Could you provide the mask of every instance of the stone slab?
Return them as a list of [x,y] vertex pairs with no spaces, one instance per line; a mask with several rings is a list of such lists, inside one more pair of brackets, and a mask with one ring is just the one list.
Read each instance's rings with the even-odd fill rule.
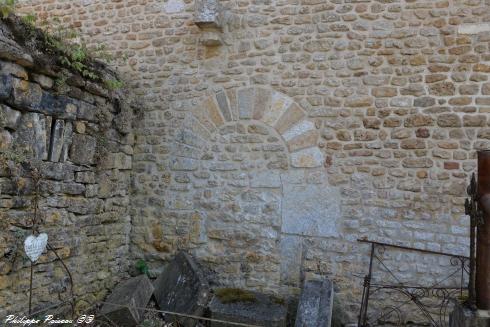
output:
[[253,114],[254,105],[255,89],[253,88],[247,88],[245,89],[241,89],[237,91],[238,108],[239,114],[240,119],[251,119]]
[[461,34],[478,34],[484,32],[490,32],[490,23],[479,23],[477,24],[462,24],[458,26],[458,33]]
[[54,125],[52,132],[48,157],[48,160],[55,162],[59,162],[62,151],[63,145],[63,139],[65,126],[65,122],[62,120],[55,120]]
[[[270,296],[254,292],[256,300],[253,302],[222,303],[217,296],[213,298],[209,306],[212,318],[214,319],[232,322],[271,327],[283,327],[287,326],[287,310],[286,305],[274,302],[272,297]],[[211,327],[225,327],[230,326],[229,324],[217,322],[211,322]]]
[[144,310],[139,310],[122,306],[138,307],[142,308],[146,307],[150,299],[154,289],[150,281],[146,275],[141,275],[122,282],[118,285],[107,299],[99,314],[101,319],[105,319],[114,323],[118,326],[125,327],[137,326],[143,318],[144,314]]
[[330,327],[331,325],[333,306],[333,301],[334,295],[333,284],[328,278],[320,281],[316,280],[308,281],[305,282],[298,307],[295,325],[295,327]]
[[302,264],[303,242],[302,237],[290,235],[282,235],[280,243],[281,262],[280,271],[281,279],[281,283],[292,286],[296,287],[300,287],[301,268]]
[[[154,283],[155,290],[154,293],[158,306],[162,310],[198,316],[202,316],[204,313],[210,298],[210,291],[208,282],[204,274],[190,255],[180,251],[175,257],[165,268]],[[188,327],[195,326],[196,322],[195,319],[187,318],[176,316],[175,319],[184,326]]]
[[453,312],[450,314],[449,321],[449,327],[490,327],[490,316],[488,311],[483,311],[479,310],[475,311],[470,309],[463,305],[459,303],[455,305]]
[[282,233],[311,236],[334,237],[339,235],[338,228],[338,221],[341,217],[340,206],[341,199],[339,190],[333,187],[323,184],[310,184],[306,185],[298,184],[289,184],[285,183],[283,187],[283,218]]

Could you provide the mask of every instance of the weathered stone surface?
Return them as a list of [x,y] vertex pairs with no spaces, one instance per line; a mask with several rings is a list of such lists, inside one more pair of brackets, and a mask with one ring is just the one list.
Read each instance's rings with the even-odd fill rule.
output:
[[14,110],[5,105],[0,105],[0,109],[2,112],[2,117],[3,117],[0,123],[4,126],[1,127],[4,127],[15,130],[17,127],[21,114],[18,110]]
[[17,132],[15,136],[15,145],[20,150],[24,149],[25,150],[32,153],[35,158],[45,160],[48,154],[47,151],[49,144],[49,136],[50,126],[47,126],[46,122],[46,118],[44,115],[37,113],[25,113],[21,117]]
[[62,120],[56,120],[52,129],[52,133],[50,143],[50,149],[48,155],[48,160],[58,162],[60,159],[61,154],[64,143],[63,136],[64,136],[65,122]]
[[228,98],[226,96],[224,91],[220,91],[216,93],[216,98],[218,105],[225,120],[229,122],[229,121],[233,120],[231,110],[228,102]]
[[136,326],[143,320],[144,310],[132,308],[133,307],[144,308],[148,303],[152,295],[154,288],[147,276],[144,274],[122,282],[118,285],[116,287],[105,301],[106,302],[100,310],[100,318],[106,320],[119,326],[124,326],[131,327]]
[[429,92],[434,95],[441,96],[447,96],[454,95],[455,93],[455,88],[454,83],[450,82],[438,82],[440,83],[435,83],[430,85],[429,88]]
[[488,23],[480,23],[476,24],[462,24],[458,26],[458,33],[461,34],[476,34],[484,32],[490,32],[490,24]]
[[38,84],[34,83],[24,80],[14,79],[13,100],[13,104],[18,107],[25,107],[34,110],[39,110],[42,97],[43,93],[41,88]]
[[454,311],[450,313],[449,318],[449,327],[484,327],[490,325],[490,317],[488,311],[482,310],[472,310],[463,305],[459,303],[455,305]]
[[12,138],[11,134],[7,131],[4,130],[0,132],[0,150],[4,151],[11,147],[12,142]]
[[333,283],[329,279],[306,281],[304,285],[297,310],[295,326],[298,327],[331,327],[334,295]]
[[[287,325],[287,309],[285,305],[274,302],[274,299],[270,296],[258,293],[254,293],[255,301],[251,302],[222,303],[218,297],[219,296],[214,296],[209,306],[211,312],[211,316],[213,319],[261,326],[284,327]],[[217,327],[224,327],[228,325],[227,323],[212,322],[210,326]]]
[[34,62],[32,56],[24,51],[21,46],[17,43],[11,35],[11,33],[3,24],[0,29],[0,49],[3,49],[0,52],[0,58],[17,63],[24,66],[28,67],[32,66]]
[[340,217],[340,208],[339,204],[340,198],[340,193],[336,188],[321,184],[302,185],[292,184],[283,184],[283,217],[282,232],[284,233],[301,235],[330,237],[339,235],[338,225],[338,221]]
[[3,100],[7,99],[10,95],[12,91],[13,87],[14,78],[10,75],[0,75],[0,99]]
[[237,91],[237,99],[238,103],[239,117],[242,119],[251,119],[253,115],[254,105],[254,98],[255,92],[254,88],[247,88],[245,89],[241,89]]
[[442,114],[437,117],[437,122],[438,126],[443,127],[458,127],[462,126],[461,119],[458,114],[447,113],[449,114]]
[[92,164],[95,162],[94,159],[96,148],[96,139],[92,136],[81,134],[74,134],[72,140],[69,157],[71,161],[77,164]]
[[289,107],[292,103],[291,99],[283,94],[276,92],[272,93],[271,105],[270,109],[266,111],[262,119],[262,121],[270,126],[275,126],[280,117],[282,117],[284,113]]
[[288,141],[303,134],[315,129],[315,125],[310,121],[304,120],[294,125],[289,129],[285,131],[282,135],[285,140]]
[[313,148],[308,148],[300,150],[291,154],[291,164],[293,167],[304,168],[310,168],[322,166],[324,160],[324,156],[320,149],[316,147],[311,147]]
[[417,107],[429,107],[435,105],[436,102],[434,98],[430,97],[419,97],[414,100],[414,106]]
[[169,14],[172,14],[180,12],[185,8],[185,4],[184,1],[180,0],[171,0],[167,2],[166,2],[164,8],[165,6],[165,12]]
[[254,173],[251,179],[250,183],[251,187],[256,187],[260,188],[263,187],[270,188],[274,188],[281,187],[281,180],[280,176],[278,172],[270,171],[266,171],[262,172]]
[[[159,309],[198,316],[202,316],[210,298],[210,291],[208,282],[203,273],[191,256],[183,252],[179,252],[171,262],[169,262],[157,279],[154,284],[155,289],[154,293]],[[185,326],[195,326],[195,319],[176,317],[174,318]]]
[[195,4],[194,23],[200,27],[221,27],[220,16],[220,10],[222,10],[218,0],[196,0]]
[[303,242],[302,238],[298,236],[288,235],[283,235],[281,239],[280,247],[281,255],[281,265],[280,269],[281,275],[281,282],[287,285],[298,287],[300,282],[301,272],[301,266],[303,250]]
[[224,123],[224,120],[216,103],[213,98],[214,97],[208,96],[210,97],[207,97],[203,104],[208,111],[208,116],[211,120],[215,126],[219,127],[220,126]]

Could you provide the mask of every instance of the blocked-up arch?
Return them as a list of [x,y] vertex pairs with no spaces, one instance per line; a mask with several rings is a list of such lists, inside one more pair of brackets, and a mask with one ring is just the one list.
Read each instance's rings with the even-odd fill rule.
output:
[[[279,92],[258,86],[221,90],[207,94],[199,98],[172,103],[175,126],[169,167],[173,175],[165,205],[168,210],[192,210],[192,219],[179,221],[190,226],[189,237],[194,253],[219,275],[219,282],[225,285],[237,287],[252,287],[263,290],[277,289],[279,285],[299,285],[298,272],[302,263],[295,259],[301,258],[301,236],[336,237],[339,211],[336,205],[330,205],[339,198],[332,192],[324,192],[325,178],[323,171],[324,155],[318,146],[319,132],[314,123],[303,109],[291,98]],[[296,177],[304,174],[316,174],[314,183]],[[294,248],[293,256],[290,248]]]
[[196,147],[205,146],[203,141],[212,139],[212,135],[222,126],[231,122],[255,120],[259,121],[274,129],[280,136],[287,146],[290,156],[290,166],[298,168],[307,168],[320,167],[324,161],[323,152],[317,147],[319,134],[313,121],[309,120],[305,111],[291,98],[279,92],[261,87],[252,86],[238,89],[222,90],[193,101],[191,111],[192,117],[186,120],[182,134],[189,133],[194,135],[180,135],[187,138],[187,142],[192,141]]

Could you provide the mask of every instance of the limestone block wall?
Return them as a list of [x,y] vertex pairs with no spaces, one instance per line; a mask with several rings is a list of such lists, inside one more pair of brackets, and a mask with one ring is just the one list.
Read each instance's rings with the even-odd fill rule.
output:
[[[128,123],[131,119],[130,109],[122,96],[104,89],[100,84],[83,79],[66,71],[67,81],[62,90],[58,84],[60,70],[55,56],[46,54],[31,37],[37,33],[20,25],[17,19],[0,20],[0,316],[5,317],[9,314],[24,315],[28,310],[30,263],[24,252],[24,239],[33,232],[25,228],[31,226],[34,215],[36,188],[39,199],[39,232],[48,234],[48,242],[65,262],[72,275],[77,310],[81,310],[103,298],[121,277],[127,276],[130,222],[129,209],[129,191],[133,138]],[[34,267],[33,284],[33,312],[71,298],[69,276],[53,252],[49,251],[42,255]],[[34,168],[41,176],[37,189]],[[57,312],[55,307],[50,313]]]
[[[489,0],[306,0],[222,1],[221,30],[201,30],[194,22],[194,2],[181,0],[107,1],[23,0],[22,12],[34,11],[47,20],[54,17],[81,30],[91,44],[105,43],[116,57],[128,57],[115,63],[137,94],[149,104],[142,120],[138,120],[133,170],[132,217],[132,254],[158,264],[180,248],[189,249],[216,272],[215,282],[290,294],[297,292],[302,279],[325,274],[333,279],[349,311],[355,312],[360,296],[361,275],[366,271],[368,248],[355,240],[363,237],[428,249],[459,253],[467,251],[467,220],[463,207],[466,185],[476,165],[475,150],[489,148],[490,74],[489,38],[490,4]],[[445,264],[436,259],[424,260],[411,255],[392,260],[399,273],[408,279],[428,283],[438,277]]]

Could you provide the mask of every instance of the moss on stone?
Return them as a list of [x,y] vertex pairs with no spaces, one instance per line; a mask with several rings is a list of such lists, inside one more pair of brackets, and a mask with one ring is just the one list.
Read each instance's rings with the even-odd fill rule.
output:
[[282,306],[286,305],[286,303],[285,299],[282,298],[274,295],[272,295],[270,296],[271,302],[272,302],[279,305],[284,305]]
[[255,294],[249,291],[244,290],[236,288],[222,288],[215,291],[216,296],[219,298],[222,303],[227,303],[248,302],[256,302],[257,300]]

